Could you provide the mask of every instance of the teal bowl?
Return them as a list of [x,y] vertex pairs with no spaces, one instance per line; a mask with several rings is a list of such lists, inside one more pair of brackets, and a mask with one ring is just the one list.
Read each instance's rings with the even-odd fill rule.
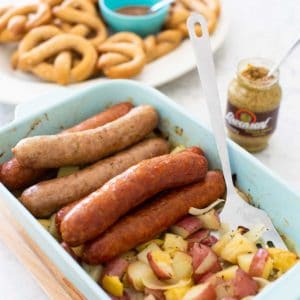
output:
[[158,11],[154,13],[140,16],[135,16],[120,14],[115,11],[121,8],[128,6],[137,6],[141,5],[146,6],[151,6],[162,0],[99,0],[99,5],[101,13],[103,17],[106,22],[114,32],[127,31],[133,32],[143,37],[159,32],[163,25],[167,17],[169,9],[169,6],[166,6]]

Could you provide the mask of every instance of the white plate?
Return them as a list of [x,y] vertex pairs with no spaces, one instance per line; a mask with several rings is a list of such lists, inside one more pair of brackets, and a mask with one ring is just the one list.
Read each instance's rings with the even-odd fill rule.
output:
[[[108,79],[104,78],[98,78],[90,80],[84,82],[63,87],[56,84],[44,82],[33,76],[19,71],[15,71],[11,68],[10,61],[11,54],[14,48],[10,45],[6,46],[0,45],[0,102],[14,104],[18,104],[26,102],[35,97],[48,93],[59,90],[79,88],[85,86],[93,85]],[[176,50],[165,56],[145,66],[143,72],[134,79],[142,82],[148,85],[157,87],[175,79],[195,68],[195,62],[191,47],[190,41],[186,40]],[[212,48],[214,52],[220,47],[225,40],[229,25],[224,5],[222,8],[222,14],[218,23],[216,30],[211,38]],[[27,1],[29,0],[23,0],[22,2]]]

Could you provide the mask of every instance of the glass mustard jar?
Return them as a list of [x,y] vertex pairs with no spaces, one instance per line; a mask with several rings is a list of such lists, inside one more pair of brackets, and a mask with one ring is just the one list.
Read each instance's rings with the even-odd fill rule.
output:
[[241,146],[250,152],[259,152],[266,148],[269,140],[276,128],[278,114],[281,100],[282,92],[279,83],[279,73],[278,71],[273,75],[269,77],[267,75],[273,63],[268,60],[260,58],[244,59],[238,64],[237,75],[229,84],[227,110],[225,118],[229,137]]

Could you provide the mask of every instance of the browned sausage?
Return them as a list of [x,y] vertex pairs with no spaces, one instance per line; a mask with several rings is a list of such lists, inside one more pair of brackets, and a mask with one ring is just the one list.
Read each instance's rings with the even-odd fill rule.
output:
[[77,125],[63,131],[61,132],[64,133],[78,132],[83,131],[89,129],[93,129],[104,125],[117,119],[126,114],[133,108],[133,104],[129,102],[124,102],[120,103],[110,107],[106,110],[102,112],[85,120]]
[[225,193],[225,183],[221,172],[213,171],[209,171],[204,181],[172,190],[156,197],[150,202],[138,209],[134,212],[122,218],[100,237],[86,245],[83,252],[83,260],[90,264],[96,264],[106,262],[140,244],[148,241],[174,224],[188,213],[190,207],[194,207],[201,208],[205,207],[219,198]]
[[[56,228],[58,233],[60,234],[60,228],[62,221],[69,211],[71,211],[72,208],[82,200],[80,200],[69,204],[60,209],[56,214],[55,219]],[[200,155],[204,155],[204,154],[203,150],[198,147],[191,147],[185,150],[186,151],[190,151]]]
[[61,234],[60,227],[62,222],[64,218],[71,210],[74,206],[78,204],[81,200],[80,200],[73,202],[65,206],[58,211],[55,216],[55,221],[56,229],[59,234]]
[[80,199],[100,188],[106,182],[142,160],[169,153],[169,146],[167,141],[161,138],[152,138],[141,142],[135,145],[130,148],[98,162],[90,166],[68,176],[57,178],[39,183],[30,187],[23,192],[20,198],[21,202],[29,209],[34,216],[41,218],[47,217],[62,207],[70,203]]
[[204,178],[207,172],[208,165],[206,157],[187,151],[181,153],[166,155],[146,160],[130,168],[126,171],[109,181],[99,189],[85,198],[69,212],[62,222],[61,227],[62,239],[72,246],[76,246],[94,238],[103,232],[123,215],[133,208],[159,192],[168,189],[196,182]]
[[138,142],[151,132],[158,125],[158,115],[156,111],[153,107],[147,105],[143,105],[134,108],[126,115],[116,120],[98,128],[85,131],[55,135],[36,136],[21,140],[12,150],[15,156],[21,165],[28,166],[35,168],[54,168],[63,166],[80,165],[94,162],[104,157],[112,154],[124,149],[129,146]]
[[[20,165],[18,161],[14,158],[11,159],[3,164],[0,170],[0,180],[8,189],[13,190],[22,189],[27,187],[33,184],[39,180],[47,171],[46,169],[33,169],[28,167],[24,167]],[[115,120],[129,112],[133,106],[130,102],[125,102],[113,106],[104,111],[99,113],[92,117],[75,126],[65,130],[63,133],[68,132],[81,131],[96,128],[104,125]]]

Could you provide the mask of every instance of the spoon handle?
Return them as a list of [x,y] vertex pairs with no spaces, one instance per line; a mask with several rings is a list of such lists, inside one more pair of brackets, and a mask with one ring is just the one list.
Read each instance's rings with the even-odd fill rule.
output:
[[300,37],[299,35],[295,41],[293,41],[293,42],[288,49],[280,58],[277,63],[273,66],[271,70],[269,71],[268,76],[272,76],[276,71],[279,67],[292,52],[298,45],[300,42]]
[[150,11],[153,12],[155,12],[159,10],[165,6],[170,4],[174,2],[176,0],[163,0],[159,2],[150,7]]
[[[207,26],[207,22],[203,16],[193,13],[188,19],[187,24],[196,59],[198,71],[202,85],[203,92],[205,97],[210,117],[211,124],[214,134],[219,156],[221,161],[223,172],[227,187],[228,192],[234,192],[234,188],[232,180],[226,137],[221,107],[216,78],[213,58]],[[199,25],[200,23],[202,31],[202,35],[200,38],[195,31],[195,25]]]

